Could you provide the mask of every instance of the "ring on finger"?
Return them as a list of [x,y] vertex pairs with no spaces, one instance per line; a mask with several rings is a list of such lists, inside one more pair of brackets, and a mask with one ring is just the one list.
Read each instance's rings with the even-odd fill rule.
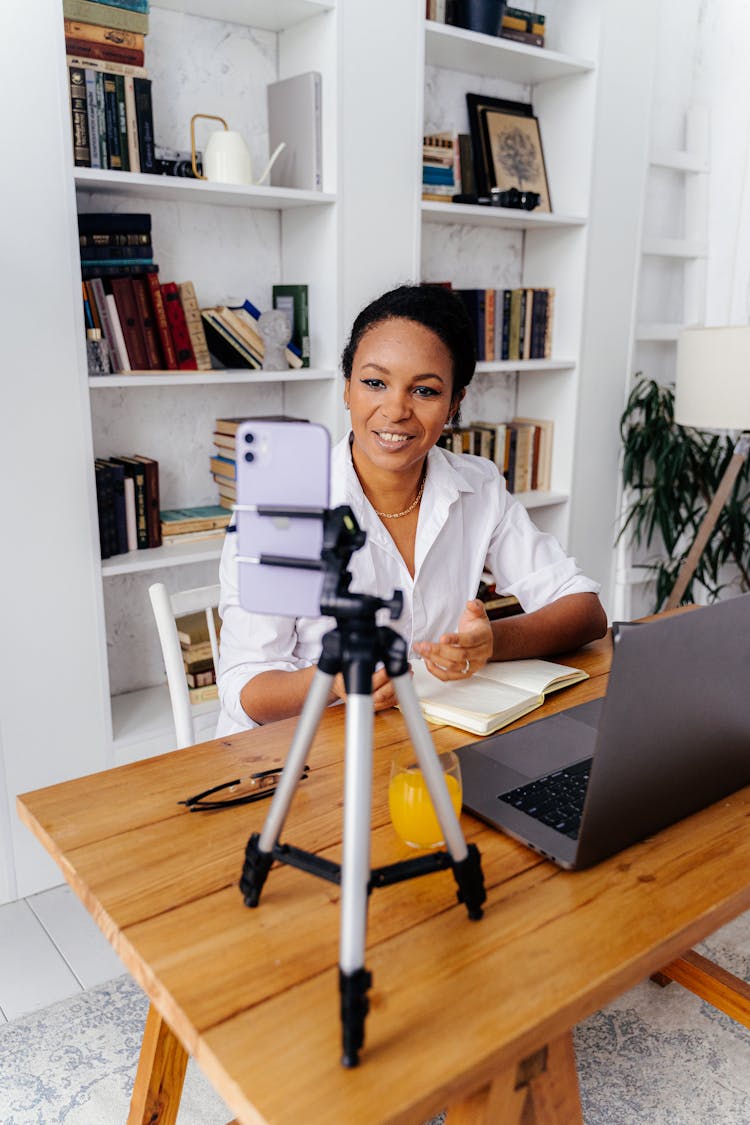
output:
[[467,656],[465,659],[465,664],[462,670],[462,675],[467,675],[470,670],[470,661]]

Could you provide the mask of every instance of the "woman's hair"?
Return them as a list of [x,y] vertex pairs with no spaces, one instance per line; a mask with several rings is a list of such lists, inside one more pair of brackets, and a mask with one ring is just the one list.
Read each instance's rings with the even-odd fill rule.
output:
[[441,286],[429,285],[402,285],[378,297],[363,309],[355,319],[349,339],[342,353],[342,367],[344,376],[348,381],[351,377],[354,356],[363,337],[370,328],[392,319],[406,319],[419,324],[435,333],[449,351],[453,366],[453,396],[459,394],[470,382],[473,376],[476,362],[476,347],[474,330],[462,301],[451,291]]

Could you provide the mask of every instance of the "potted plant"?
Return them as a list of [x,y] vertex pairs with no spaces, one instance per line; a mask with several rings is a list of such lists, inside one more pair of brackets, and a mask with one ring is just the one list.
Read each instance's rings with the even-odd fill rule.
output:
[[[627,499],[623,523],[617,538],[626,537],[634,547],[657,552],[646,561],[634,564],[650,572],[655,582],[655,613],[664,605],[734,450],[731,436],[681,427],[674,422],[674,390],[638,375],[621,419],[620,429],[623,445],[622,477]],[[709,600],[715,600],[727,585],[739,586],[742,591],[750,590],[750,525],[746,502],[749,476],[747,462],[743,467],[719,517],[682,600],[687,603],[696,599],[696,584],[703,587]]]

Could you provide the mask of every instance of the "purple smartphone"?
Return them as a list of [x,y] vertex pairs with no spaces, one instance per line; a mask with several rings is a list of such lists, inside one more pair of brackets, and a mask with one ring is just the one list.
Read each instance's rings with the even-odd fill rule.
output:
[[318,424],[299,422],[265,422],[258,420],[243,422],[236,434],[237,495],[237,537],[240,605],[249,612],[312,617],[319,616],[323,577],[322,571],[263,564],[241,560],[256,559],[263,555],[319,560],[323,541],[323,523],[321,519],[261,515],[253,511],[242,511],[242,506],[270,506],[327,509],[329,502],[330,468],[330,438],[326,429]]

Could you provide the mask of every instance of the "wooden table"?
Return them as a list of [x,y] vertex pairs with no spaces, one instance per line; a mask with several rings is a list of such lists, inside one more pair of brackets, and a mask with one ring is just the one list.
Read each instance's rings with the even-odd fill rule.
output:
[[[271,870],[258,909],[246,909],[237,886],[248,835],[263,824],[268,802],[212,813],[189,814],[176,801],[242,773],[280,763],[295,723],[285,722],[25,794],[17,800],[20,816],[47,849],[151,1001],[129,1122],[174,1123],[188,1054],[192,1054],[241,1122],[335,1125],[420,1122],[450,1105],[449,1123],[581,1121],[571,1030],[575,1024],[659,968],[746,1018],[750,1005],[741,983],[707,974],[696,955],[673,961],[694,943],[750,907],[750,787],[587,871],[567,874],[510,839],[463,815],[464,833],[481,848],[488,897],[484,919],[473,923],[455,900],[455,883],[449,870],[372,892],[369,910],[367,967],[374,973],[362,1063],[349,1071],[339,1065],[338,957],[339,887],[284,865]],[[299,786],[281,839],[340,861],[344,708],[327,710],[311,754],[311,777]],[[387,795],[390,750],[407,737],[399,712],[376,716],[373,801],[372,867],[393,862],[406,854],[388,822]],[[545,711],[559,710],[604,694],[612,645],[605,638],[567,660],[589,670],[591,679],[552,697]],[[470,737],[444,726],[433,733],[439,749],[456,747]]]

